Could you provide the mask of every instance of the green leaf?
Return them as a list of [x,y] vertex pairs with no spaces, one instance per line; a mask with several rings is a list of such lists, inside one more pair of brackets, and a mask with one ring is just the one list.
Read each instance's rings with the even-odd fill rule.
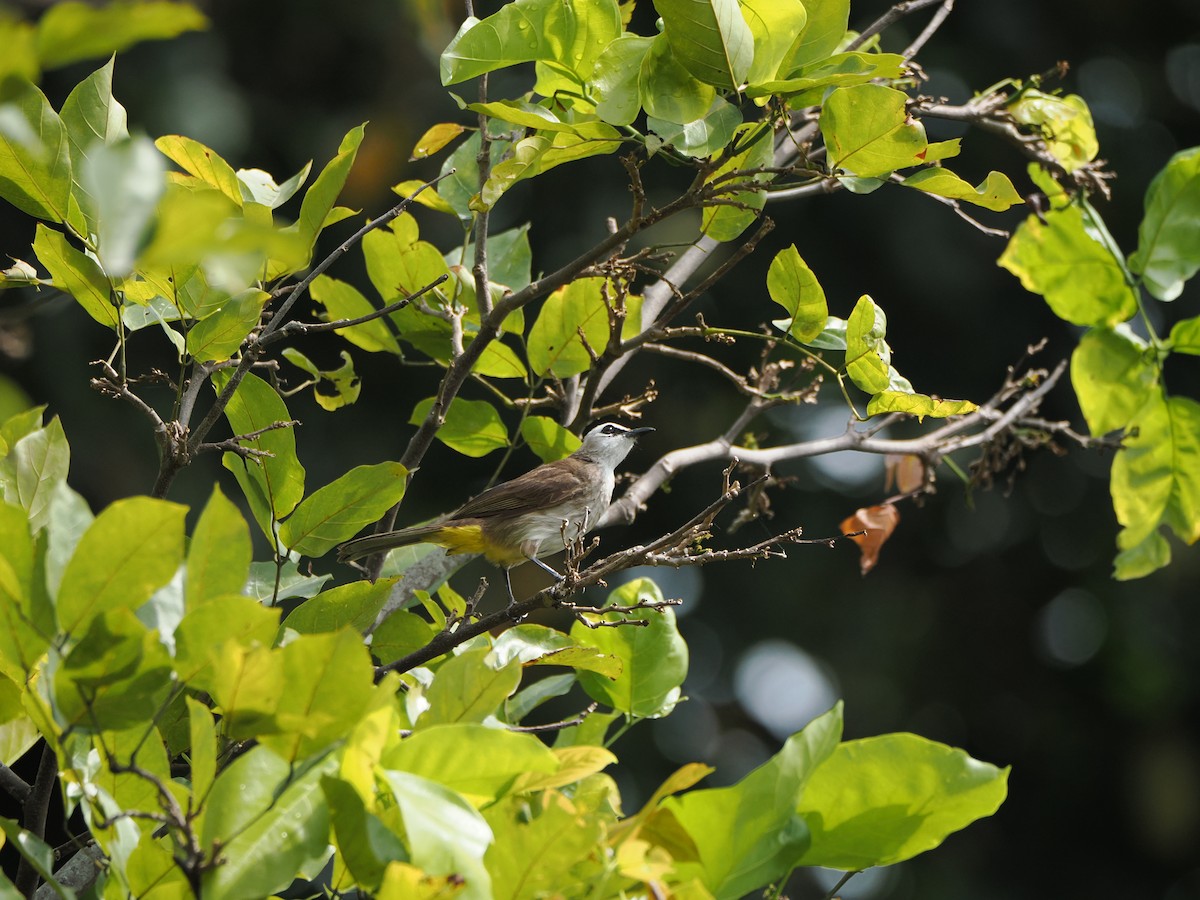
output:
[[788,78],[768,81],[748,87],[746,93],[750,98],[760,98],[775,95],[786,97],[795,106],[819,104],[828,89],[867,83],[876,79],[898,79],[905,71],[907,60],[899,54],[852,51],[823,58],[799,68]]
[[280,528],[280,539],[287,548],[303,555],[317,557],[356,534],[362,527],[379,519],[389,509],[402,499],[407,485],[408,470],[398,463],[388,462],[374,465],[356,467],[306,498]]
[[136,2],[115,2],[102,7],[95,7],[87,3],[69,0],[52,6],[39,21],[37,31],[37,50],[43,66],[55,68],[85,59],[112,55],[142,41],[170,39],[188,31],[203,30],[209,25],[205,16],[190,4],[155,0]]
[[311,159],[294,175],[281,184],[277,184],[271,174],[259,169],[238,169],[236,175],[243,201],[253,202],[273,210],[279,208],[295,195],[307,179],[312,167]]
[[591,91],[596,100],[596,114],[607,123],[617,126],[630,125],[635,121],[641,108],[639,85],[641,67],[654,39],[628,33],[624,33],[605,47],[596,61],[591,78]]
[[887,321],[883,311],[869,296],[863,295],[858,301],[847,322],[846,331],[846,369],[851,378],[858,387],[872,395],[888,389],[890,385],[890,349],[885,340]]
[[1160,300],[1168,301],[1177,298],[1183,290],[1184,283],[1200,269],[1200,146],[1176,153],[1155,177],[1146,192],[1144,217],[1139,228],[1138,250],[1129,258],[1130,271],[1141,276],[1148,291]]
[[155,215],[157,204],[166,187],[165,166],[162,157],[148,138],[138,136],[118,141],[93,146],[80,166],[79,181],[87,194],[96,237],[97,256],[104,271],[111,277],[123,277],[132,271],[135,259],[146,239]]
[[508,629],[496,639],[492,652],[492,659],[505,663],[517,658],[525,665],[549,665],[562,666],[596,672],[614,680],[623,671],[623,664],[617,657],[603,653],[593,647],[580,646],[566,634],[541,625],[525,624]]
[[9,89],[0,110],[4,114],[0,119],[0,196],[27,214],[49,221],[63,223],[70,219],[71,172],[70,143],[63,123],[40,90],[28,81],[16,80]]
[[514,693],[520,682],[522,669],[518,660],[504,664],[495,664],[487,659],[488,648],[476,648],[449,658],[438,668],[432,684],[424,694],[430,706],[415,723],[418,729],[450,723],[478,723],[493,715],[503,702]]
[[[241,441],[242,445],[270,453],[253,461],[245,461],[244,469],[251,481],[261,489],[267,508],[275,519],[281,519],[293,511],[303,495],[305,472],[296,455],[294,431],[290,426],[266,431],[253,438]],[[289,422],[291,417],[282,399],[268,383],[251,373],[243,378],[224,411],[235,436],[252,434],[280,422]],[[228,379],[226,371],[214,375],[214,387],[220,392]]]
[[237,507],[223,495],[219,487],[214,485],[213,491],[197,522],[188,548],[185,595],[187,609],[193,609],[203,603],[220,595],[239,593],[245,584],[252,556],[252,546],[246,523]]
[[216,189],[240,207],[243,203],[242,191],[236,174],[230,165],[212,149],[189,137],[177,135],[163,135],[154,142],[157,149],[188,173],[202,182]]
[[833,53],[842,42],[846,34],[849,15],[849,0],[806,0],[807,20],[802,31],[798,35],[780,67],[781,74],[789,75],[796,69],[823,59]]
[[[48,602],[40,602],[34,587],[34,544],[25,510],[7,503],[0,503],[0,671],[18,683],[23,683],[27,674],[37,668],[54,632],[53,615]],[[17,757],[0,757],[13,760]]]
[[500,68],[537,60],[553,60],[581,77],[590,74],[592,66],[602,49],[621,33],[621,22],[616,0],[516,0],[485,19],[468,18],[441,55],[440,74],[443,85],[454,84]]
[[187,351],[197,362],[219,362],[227,360],[241,347],[252,330],[258,326],[263,307],[270,298],[269,294],[254,287],[234,295],[215,312],[200,321],[188,332],[186,342]]
[[239,595],[227,595],[211,599],[202,605],[188,610],[176,629],[175,669],[181,682],[196,690],[211,692],[217,680],[216,673],[226,653],[226,643],[232,643],[246,649],[270,646],[279,628],[279,609],[266,607],[251,597]]
[[359,125],[347,132],[340,144],[337,153],[322,170],[305,194],[302,202],[300,215],[295,227],[304,238],[310,251],[317,237],[323,228],[345,183],[365,134],[365,125]]
[[521,435],[534,453],[544,462],[548,462],[564,458],[582,446],[579,438],[547,416],[529,416],[521,422]]
[[325,583],[332,579],[332,575],[316,575],[311,573],[311,569],[306,573],[301,573],[297,562],[287,561],[277,568],[275,562],[256,562],[251,564],[250,576],[243,591],[246,595],[254,598],[263,603],[276,603],[281,600],[296,598],[309,598],[318,594]]
[[676,59],[698,80],[724,90],[737,90],[744,82],[753,62],[755,50],[754,37],[736,0],[654,0],[655,8],[663,19],[664,31]]
[[370,650],[382,665],[387,665],[426,645],[436,632],[436,627],[419,616],[403,610],[397,610],[390,613],[386,619],[373,630]]
[[647,118],[647,128],[662,139],[663,144],[670,145],[684,155],[695,158],[703,158],[716,154],[730,143],[738,126],[742,124],[742,115],[739,109],[718,95],[704,116],[692,121],[681,124],[651,117]]
[[322,789],[329,807],[332,826],[341,860],[360,887],[373,891],[377,890],[389,862],[408,859],[408,854],[398,836],[367,808],[357,789],[347,780],[327,776],[322,779]]
[[92,318],[109,328],[117,328],[119,321],[119,307],[112,302],[112,292],[110,284],[104,273],[96,262],[70,245],[61,233],[38,224],[33,248],[39,260],[50,272],[56,285],[72,295]]
[[115,57],[74,87],[61,108],[60,116],[70,142],[73,167],[78,169],[95,144],[106,146],[128,138],[127,117],[124,107],[112,96],[112,84]]
[[918,165],[927,161],[928,142],[922,124],[909,121],[906,105],[909,97],[903,92],[879,84],[863,84],[838,88],[829,95],[822,109],[820,125],[829,153],[830,171],[842,170],[860,177],[883,176],[895,170]]
[[54,877],[54,852],[52,848],[33,833],[22,828],[18,821],[0,817],[0,828],[10,843],[46,883],[50,890],[63,900],[74,900],[76,894],[70,889],[59,884]]
[[311,374],[314,398],[320,407],[328,411],[332,411],[357,402],[361,389],[361,382],[354,370],[353,360],[345,350],[339,352],[342,363],[336,369],[322,370],[295,348],[287,347],[280,352],[289,361]]
[[978,409],[977,404],[966,400],[948,400],[910,391],[884,390],[874,395],[867,404],[867,416],[896,412],[916,416],[920,422],[927,416],[934,418],[944,418],[969,413]]
[[367,631],[375,622],[377,615],[398,581],[398,578],[385,578],[374,582],[362,581],[339,586],[323,592],[305,601],[288,615],[282,627],[304,634],[327,633],[346,627],[361,633]]
[[459,795],[434,782],[405,772],[385,771],[384,777],[397,803],[407,836],[413,864],[429,875],[455,875],[460,897],[466,900],[490,900],[493,895],[489,874],[483,863],[484,855],[493,840],[492,830],[482,816]]
[[753,38],[753,60],[745,79],[752,84],[770,81],[776,77],[780,66],[790,55],[797,36],[803,34],[808,18],[808,13],[802,0],[741,0],[741,9]]
[[1143,340],[1124,327],[1113,329],[1093,328],[1084,334],[1071,356],[1071,380],[1091,434],[1102,435],[1127,426],[1145,404],[1156,396],[1159,383],[1158,369],[1152,352]]
[[216,775],[217,753],[216,727],[214,717],[208,707],[188,696],[186,700],[189,718],[189,759],[191,774],[191,789],[193,797],[206,797]]
[[[532,253],[529,242],[529,223],[489,235],[487,241],[489,276],[494,296],[498,288],[515,291],[527,286],[531,280]],[[456,249],[445,255],[445,261],[448,267],[461,266],[469,269],[474,265],[475,241],[470,241],[461,249]],[[506,317],[504,325],[505,330],[514,330],[512,324],[514,316]]]
[[1117,518],[1123,528],[1118,537],[1118,547],[1123,553],[1118,559],[1116,577],[1124,579],[1146,574],[1147,559],[1167,563],[1170,551],[1155,534],[1161,525],[1167,525],[1187,544],[1195,543],[1200,537],[1200,404],[1186,397],[1164,397],[1161,393],[1144,404],[1130,424],[1137,433],[1128,438],[1114,460],[1110,485]]
[[747,123],[735,130],[734,146],[744,148],[721,165],[708,179],[709,184],[727,189],[720,194],[721,198],[735,201],[740,206],[720,205],[705,207],[702,214],[701,232],[720,242],[730,241],[738,237],[758,216],[765,204],[766,194],[764,190],[753,190],[731,193],[727,190],[738,184],[752,183],[766,185],[775,177],[768,173],[760,172],[748,177],[734,174],[748,170],[770,167],[773,163],[773,143],[770,130],[757,123]]
[[490,802],[505,793],[519,776],[527,772],[550,773],[559,769],[559,759],[534,735],[518,733],[471,723],[455,723],[422,728],[387,752],[379,763],[386,769],[402,771],[435,781],[476,802]]
[[693,791],[663,800],[663,809],[672,815],[691,838],[698,853],[698,861],[678,863],[676,874],[680,881],[698,876],[717,900],[734,900],[787,874],[809,847],[809,827],[796,808],[812,776],[836,749],[842,730],[842,709],[840,703],[787,740],[778,754],[730,787]]
[[1136,294],[1126,279],[1123,263],[1114,253],[1114,249],[1101,243],[1085,222],[1083,209],[1073,205],[1061,209],[1046,211],[1043,221],[1031,215],[1018,228],[997,263],[1019,278],[1027,290],[1042,295],[1056,315],[1074,324],[1092,326],[1114,325],[1129,319],[1137,310]]
[[776,254],[769,267],[767,275],[767,290],[773,300],[785,309],[790,317],[786,329],[798,342],[808,343],[822,332],[829,313],[824,292],[815,275],[802,258],[793,244]]
[[1034,90],[1025,90],[1020,92],[1015,102],[1010,104],[1007,111],[1018,123],[1029,126],[1042,135],[1050,152],[1068,172],[1074,172],[1095,158],[1100,148],[1090,112],[1085,101],[1077,95],[1057,96]]
[[518,181],[536,174],[539,170],[540,159],[552,143],[549,137],[540,134],[522,139],[512,146],[512,155],[495,167],[480,192],[478,201],[474,202],[472,209],[483,211],[491,209],[502,195]]
[[14,16],[10,16],[0,20],[0,46],[4,46],[6,51],[0,62],[0,81],[14,76],[34,83],[40,80],[40,67],[35,48],[35,31],[33,25]]
[[[673,610],[668,607],[658,610],[641,610],[633,615],[648,622],[647,626],[605,627],[590,629],[577,621],[572,627],[571,637],[580,646],[592,648],[621,660],[624,668],[617,678],[611,679],[586,671],[579,672],[579,681],[589,696],[631,717],[654,718],[668,714],[678,700],[688,666],[688,649],[677,629]],[[652,581],[643,578],[632,581],[610,593],[605,605],[629,605],[639,602],[662,602],[662,594]],[[602,617],[609,622],[629,617],[619,613],[607,613]]]
[[[321,779],[336,770],[337,760],[331,755],[289,782],[290,766],[276,757],[267,765],[238,766],[244,760],[258,754],[274,755],[264,747],[256,747],[237,760],[219,777],[209,798],[206,831],[214,809],[240,806],[240,827],[230,827],[228,820],[213,830],[213,838],[221,841],[222,865],[206,870],[202,878],[203,896],[221,897],[225,900],[256,900],[279,893],[296,879],[297,872],[321,861],[328,854],[329,810],[321,788]],[[233,780],[221,794],[216,792],[231,775]]]
[[640,104],[648,114],[664,121],[677,122],[690,122],[704,116],[711,107],[717,91],[710,85],[693,77],[675,56],[665,33],[654,37],[642,60],[639,76],[639,94]]
[[[456,396],[446,411],[444,423],[437,433],[437,439],[452,449],[466,456],[477,458],[508,446],[508,434],[503,422],[495,407],[485,401],[470,401]],[[420,425],[433,407],[435,398],[429,398],[418,403],[409,419],[409,424]]]
[[[283,667],[283,689],[275,700],[275,707],[263,706],[253,711],[270,712],[280,733],[259,734],[259,740],[291,762],[307,758],[331,743],[345,738],[365,711],[372,696],[374,668],[360,633],[349,627],[334,632],[301,635],[282,647]],[[239,688],[238,703],[243,699]]]
[[997,171],[990,172],[984,182],[974,187],[946,168],[926,168],[905,178],[901,185],[935,195],[963,201],[994,211],[1002,211],[1024,202],[1007,176]]
[[114,502],[100,514],[84,534],[64,572],[57,599],[57,613],[61,630],[70,635],[90,619],[110,609],[136,609],[173,576],[183,559],[183,528],[187,507],[147,497],[133,497]]
[[5,500],[26,510],[31,528],[34,532],[41,530],[49,521],[54,493],[59,485],[65,484],[70,462],[70,450],[60,421],[56,415],[47,426],[34,430],[14,441],[6,460],[0,466],[0,482]]
[[[611,329],[609,308],[605,301],[605,294],[613,304],[618,297],[611,284],[605,291],[606,279],[593,277],[579,279],[553,292],[545,301],[530,331],[527,342],[527,352],[530,366],[537,375],[551,374],[561,379],[587,371],[593,359],[582,341],[586,338],[587,344],[596,355],[602,354],[610,341]],[[640,299],[627,297],[622,337],[627,337],[636,332],[639,322]]]
[[[325,322],[353,319],[372,313],[377,309],[352,285],[322,274],[310,284],[309,292],[313,299],[324,306],[326,311],[322,318]],[[400,355],[400,346],[382,317],[348,327],[334,330],[351,343],[369,352],[383,351]]]
[[852,871],[901,862],[940,845],[951,833],[995,812],[1007,796],[1007,770],[971,758],[963,751],[910,734],[892,734],[841,743],[817,768],[800,797],[799,808],[811,831],[811,844],[799,863]]
[[150,724],[159,713],[171,689],[171,660],[157,633],[147,628],[129,608],[114,608],[89,618],[82,634],[60,665],[55,668],[53,683],[56,719],[64,727],[88,733],[119,731]]
[[1170,349],[1174,352],[1192,355],[1200,355],[1200,316],[1178,321],[1172,328],[1169,338]]
[[[489,872],[497,889],[495,896],[506,900],[531,897],[585,897],[592,893],[599,875],[594,875],[579,862],[594,857],[598,847],[604,844],[606,819],[611,824],[615,816],[593,814],[581,805],[552,799],[534,809],[520,798],[516,797],[488,808],[483,812],[495,835],[495,842],[489,849],[486,858]],[[684,897],[683,892],[672,892],[673,897]]]

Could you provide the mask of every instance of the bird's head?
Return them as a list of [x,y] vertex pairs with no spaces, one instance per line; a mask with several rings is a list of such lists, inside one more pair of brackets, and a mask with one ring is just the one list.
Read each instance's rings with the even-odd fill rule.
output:
[[640,435],[656,430],[648,426],[631,428],[615,423],[604,423],[593,428],[584,436],[581,447],[573,455],[615,468],[627,455]]

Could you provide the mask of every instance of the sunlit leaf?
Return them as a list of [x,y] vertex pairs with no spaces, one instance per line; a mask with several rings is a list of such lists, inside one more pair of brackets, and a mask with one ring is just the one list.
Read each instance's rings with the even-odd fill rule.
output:
[[70,634],[92,617],[119,607],[135,609],[148,599],[153,591],[170,579],[183,559],[183,524],[186,507],[146,497],[133,497],[114,502],[100,514],[84,534],[64,572],[57,600],[58,619],[62,630]]
[[529,416],[521,422],[521,434],[532,451],[545,463],[566,457],[579,448],[581,441],[576,435],[556,423],[553,419],[543,416]]
[[407,469],[398,463],[386,462],[381,464],[356,467],[303,500],[279,529],[280,539],[289,549],[306,556],[318,557],[355,534],[364,526],[377,520],[403,497],[407,483]]
[[1017,122],[1031,127],[1043,136],[1050,152],[1068,172],[1074,172],[1095,158],[1100,148],[1089,108],[1084,100],[1077,95],[1058,96],[1035,90],[1023,90],[1008,108],[1008,112]]
[[790,317],[786,330],[801,343],[807,343],[819,335],[824,328],[828,313],[825,294],[815,275],[802,258],[794,244],[776,254],[769,267],[767,275],[767,289],[772,299],[786,310]]
[[410,161],[426,158],[436,153],[465,131],[465,127],[456,123],[439,123],[429,128],[418,140],[410,156]]
[[902,185],[936,195],[963,201],[995,211],[1001,211],[1024,202],[1006,175],[995,171],[990,172],[984,182],[974,187],[947,169],[938,167],[924,169],[909,176],[902,181]]
[[910,734],[892,734],[841,743],[816,769],[799,800],[799,811],[809,825],[812,843],[800,859],[802,865],[815,865],[851,871],[900,862],[940,845],[947,836],[980,818],[992,815],[1006,798],[1008,770],[973,759],[963,751]]
[[1195,147],[1175,154],[1163,169],[1155,176],[1146,192],[1144,217],[1139,229],[1138,250],[1128,258],[1130,270],[1141,276],[1148,291],[1160,300],[1174,300],[1182,292],[1184,283],[1200,269],[1200,147]]
[[[470,457],[481,457],[508,445],[508,433],[498,412],[491,404],[485,401],[472,401],[456,396],[446,411],[444,423],[437,433],[438,440],[460,453]],[[434,397],[418,402],[408,422],[417,425],[423,422],[433,405]]]
[[207,27],[208,21],[202,13],[189,3],[148,0],[116,2],[100,7],[76,0],[54,4],[37,23],[37,51],[44,67],[54,68],[85,59],[110,55],[142,41],[170,39],[188,31],[201,30]]
[[859,546],[861,554],[860,559],[860,571],[865,575],[874,568],[877,563],[880,550],[898,525],[900,513],[894,504],[884,504],[859,509],[840,523],[838,528]]
[[[678,632],[673,610],[668,607],[660,610],[640,610],[632,614],[649,622],[645,627],[605,627],[590,629],[577,622],[572,627],[571,636],[578,644],[618,658],[622,663],[622,671],[615,680],[585,670],[579,673],[580,683],[592,698],[632,717],[656,717],[668,714],[678,700],[680,688],[688,670],[688,649]],[[630,605],[642,601],[662,602],[662,594],[652,581],[643,578],[632,581],[610,593],[606,605]],[[609,621],[622,617],[622,613],[606,613],[605,618]]]
[[1125,328],[1113,329],[1094,328],[1083,334],[1071,358],[1071,379],[1082,411],[1092,434],[1101,435],[1126,427],[1144,405],[1155,396],[1159,378],[1152,352],[1144,341]]
[[663,19],[665,34],[675,57],[690,74],[701,81],[725,90],[736,90],[744,81],[750,69],[755,53],[754,37],[736,0],[654,0],[654,6]]
[[1042,295],[1055,314],[1068,321],[1080,325],[1114,325],[1130,318],[1137,310],[1136,295],[1126,279],[1122,263],[1113,247],[1102,244],[1088,228],[1081,207],[1074,205],[1060,209],[1047,211],[1041,219],[1031,215],[1016,230],[998,263],[1018,277],[1027,290]]

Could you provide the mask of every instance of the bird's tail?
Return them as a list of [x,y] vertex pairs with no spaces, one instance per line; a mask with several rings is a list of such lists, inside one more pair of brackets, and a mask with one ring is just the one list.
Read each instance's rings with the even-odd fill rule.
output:
[[338,550],[338,560],[344,562],[360,559],[398,547],[425,542],[437,534],[441,529],[440,525],[432,524],[412,527],[394,531],[366,536],[351,540],[341,545]]

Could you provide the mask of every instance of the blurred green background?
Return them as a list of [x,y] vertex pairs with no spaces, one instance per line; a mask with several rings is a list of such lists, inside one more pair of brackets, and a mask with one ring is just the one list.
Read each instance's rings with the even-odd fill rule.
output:
[[[1176,562],[1148,579],[1123,585],[1108,578],[1116,528],[1107,492],[1108,457],[1067,447],[1027,458],[992,490],[968,492],[944,469],[939,494],[918,507],[908,503],[876,570],[862,578],[854,546],[795,548],[784,561],[651,573],[669,595],[682,597],[681,627],[693,654],[686,702],[668,719],[642,724],[620,740],[618,781],[631,811],[674,766],[697,759],[717,765],[711,784],[735,780],[776,750],[783,738],[843,696],[849,737],[908,730],[964,748],[976,757],[1013,768],[1009,799],[999,812],[910,863],[851,880],[846,897],[1200,897],[1200,553],[1175,545]],[[436,57],[463,14],[451,0],[200,3],[214,23],[208,32],[135,48],[118,58],[114,92],[148,134],[184,133],[213,146],[236,167],[261,167],[281,178],[331,155],[347,128],[369,119],[368,136],[342,202],[373,216],[393,204],[392,183],[435,175],[440,161],[408,163],[411,145],[434,122],[465,119],[437,82]],[[771,239],[698,307],[710,322],[744,328],[773,315],[762,280],[774,250],[793,242],[821,279],[834,314],[845,315],[864,292],[886,308],[897,364],[919,390],[983,401],[1032,342],[1048,338],[1040,363],[1049,368],[1069,353],[1076,335],[993,263],[1004,247],[917,193],[882,190],[865,198],[841,194],[769,209],[778,226]],[[978,0],[962,2],[919,58],[929,79],[925,92],[959,102],[996,81],[1072,65],[1063,85],[1092,106],[1104,156],[1119,177],[1101,210],[1121,246],[1133,249],[1146,183],[1174,151],[1200,143],[1200,7],[1192,0]],[[72,482],[97,507],[152,486],[154,440],[135,413],[90,391],[88,361],[109,354],[108,336],[66,299],[35,305],[12,294],[0,298],[0,374],[61,417],[73,448]],[[437,373],[354,353],[364,388],[357,406],[326,414],[307,398],[294,400],[300,454],[315,487],[355,464],[397,457],[412,429],[406,422],[415,403],[433,392]],[[615,158],[560,168],[511,192],[492,219],[495,230],[532,220],[535,268],[549,270],[573,256],[625,210],[628,196]],[[637,472],[669,449],[706,440],[731,421],[739,399],[716,378],[656,357],[628,367],[612,392],[635,392],[652,376],[661,393],[644,420],[657,427],[626,463]],[[793,463],[778,471],[795,481],[774,499],[774,519],[716,544],[803,525],[811,538],[833,535],[841,518],[886,496],[882,460],[844,456]],[[466,461],[438,445],[427,457],[401,517],[412,521],[455,506],[489,479],[497,460]],[[707,504],[720,485],[719,466],[682,472],[633,527],[604,534],[608,549],[653,536]],[[764,444],[839,433],[845,410],[829,392],[821,406],[775,412],[753,426]],[[1010,172],[1022,193],[1031,188],[1012,149],[985,135],[970,134],[960,172],[979,181],[990,167]],[[197,505],[222,473],[214,456],[180,476],[171,498]],[[33,223],[0,209],[0,252],[26,254]],[[446,249],[462,239],[458,223],[422,210],[422,235]],[[55,105],[95,65],[50,72],[43,86]],[[683,182],[684,173],[653,162],[644,173],[652,198]],[[1172,392],[1200,395],[1200,360],[1167,372]],[[1082,423],[1065,382],[1042,412]],[[326,337],[301,346],[317,362],[333,364],[344,345]],[[688,219],[652,233],[657,244],[691,240],[697,223]],[[923,16],[887,32],[884,47],[899,50],[924,26]],[[888,6],[867,0],[852,6],[851,25],[864,26]],[[1168,312],[1180,318],[1200,313],[1195,282]],[[167,367],[164,348],[144,340],[132,358]],[[793,897],[820,896],[819,878],[803,873],[792,884]],[[350,281],[363,277],[351,254],[332,273]],[[649,1],[639,0],[642,33],[654,27]],[[506,477],[534,464],[531,454],[517,454]],[[756,350],[731,350],[731,360],[748,366]],[[568,715],[584,701],[574,698],[546,716]],[[1020,210],[987,224],[1015,228]]]

